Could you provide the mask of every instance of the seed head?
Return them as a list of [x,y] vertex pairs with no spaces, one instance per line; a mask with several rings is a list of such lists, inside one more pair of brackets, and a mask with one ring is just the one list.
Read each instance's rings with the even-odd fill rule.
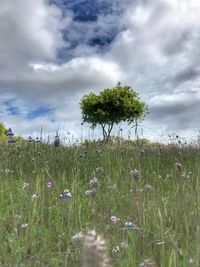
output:
[[131,174],[134,180],[137,181],[140,179],[140,174],[138,170],[136,169],[132,170],[131,169]]
[[86,196],[95,196],[96,194],[97,193],[95,188],[91,189],[93,190],[86,190],[85,193]]
[[175,169],[180,172],[182,169],[182,164],[178,162],[177,161],[174,165]]
[[93,188],[97,189],[100,185],[100,183],[96,177],[94,177],[94,178],[90,180],[89,184],[91,188]]
[[59,136],[56,135],[55,138],[54,142],[54,146],[55,148],[59,146],[60,145],[60,141]]
[[103,167],[99,166],[101,167],[97,167],[96,170],[97,173],[103,173],[104,170]]
[[83,245],[83,267],[108,267],[109,265],[109,261],[108,250],[106,242],[102,236],[98,235],[97,234],[95,230],[91,230],[84,236]]

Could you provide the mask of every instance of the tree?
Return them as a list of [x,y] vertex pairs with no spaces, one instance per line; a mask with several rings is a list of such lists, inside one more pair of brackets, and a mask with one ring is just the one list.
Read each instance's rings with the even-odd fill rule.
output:
[[96,127],[97,125],[101,125],[104,140],[109,139],[111,132],[113,128],[114,124],[118,124],[122,121],[127,121],[125,122],[131,123],[135,122],[137,124],[138,121],[143,119],[148,113],[148,108],[146,104],[140,101],[138,93],[133,90],[130,86],[121,86],[120,81],[116,86],[110,89],[105,89],[101,91],[99,95],[92,93],[84,96],[81,100],[80,105],[82,112],[82,116],[83,122],[86,122],[92,124],[92,127]]

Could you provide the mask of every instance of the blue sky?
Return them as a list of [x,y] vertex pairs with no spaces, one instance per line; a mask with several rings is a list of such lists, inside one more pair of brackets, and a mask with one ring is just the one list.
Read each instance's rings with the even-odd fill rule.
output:
[[[0,120],[8,127],[12,127],[16,134],[38,134],[42,127],[47,134],[54,135],[58,129],[62,133],[69,131],[78,138],[81,134],[81,114],[79,103],[82,96],[92,91],[98,93],[101,89],[113,87],[119,80],[124,84],[128,84],[140,94],[142,100],[149,104],[150,114],[140,127],[140,132],[149,138],[163,138],[173,132],[190,137],[199,131],[200,93],[199,87],[200,77],[200,56],[199,52],[200,42],[200,2],[196,0],[147,0],[120,0],[70,0],[1,0],[0,21],[1,25],[0,32]],[[89,127],[84,126],[85,138],[90,132]],[[128,135],[131,128],[125,127],[124,135]],[[94,133],[99,136],[99,130]]]

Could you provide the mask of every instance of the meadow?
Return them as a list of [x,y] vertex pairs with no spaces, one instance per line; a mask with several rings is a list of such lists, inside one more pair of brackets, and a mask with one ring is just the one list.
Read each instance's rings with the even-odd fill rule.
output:
[[82,251],[81,244],[76,245],[74,241],[77,234],[81,232],[85,233],[89,230],[95,229],[97,233],[103,236],[107,242],[111,266],[116,267],[196,267],[200,266],[200,148],[198,144],[189,144],[175,143],[166,145],[154,144],[138,144],[134,142],[126,142],[117,141],[108,143],[96,142],[89,142],[55,147],[51,144],[31,142],[1,143],[0,148],[0,267],[41,267],[45,266],[52,267],[65,266],[74,267],[83,266]]

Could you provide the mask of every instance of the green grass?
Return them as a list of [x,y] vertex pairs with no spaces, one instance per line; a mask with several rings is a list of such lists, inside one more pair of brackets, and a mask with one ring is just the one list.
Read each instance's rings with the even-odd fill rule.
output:
[[[160,267],[177,267],[200,266],[200,149],[196,146],[178,146],[174,145],[163,146],[160,154],[158,146],[146,146],[143,153],[133,144],[101,144],[93,143],[76,146],[55,148],[46,144],[11,144],[1,143],[0,148],[0,266],[26,267],[47,266],[51,267],[63,266],[76,267],[81,266],[81,247],[74,247],[70,238],[77,233],[89,229],[95,229],[98,233],[103,235],[108,242],[113,267],[133,267],[137,266],[146,259],[151,258]],[[100,182],[96,200],[91,196],[87,196],[83,193],[89,189],[89,181],[96,176]],[[60,200],[59,195],[63,193],[66,188],[72,193],[72,198]],[[140,178],[137,183],[130,174],[133,169],[139,170]],[[125,229],[125,222],[132,222],[138,229]],[[176,161],[182,164],[182,171],[177,171],[174,166]],[[120,220],[114,223],[110,220],[112,215],[117,216]],[[47,185],[48,181],[53,182],[50,190]],[[121,246],[122,241],[128,245],[126,249]],[[24,183],[29,183],[28,187],[23,189]],[[119,251],[115,252],[116,246],[119,246]],[[148,190],[147,184],[153,187]],[[187,171],[184,178],[183,171]]]

